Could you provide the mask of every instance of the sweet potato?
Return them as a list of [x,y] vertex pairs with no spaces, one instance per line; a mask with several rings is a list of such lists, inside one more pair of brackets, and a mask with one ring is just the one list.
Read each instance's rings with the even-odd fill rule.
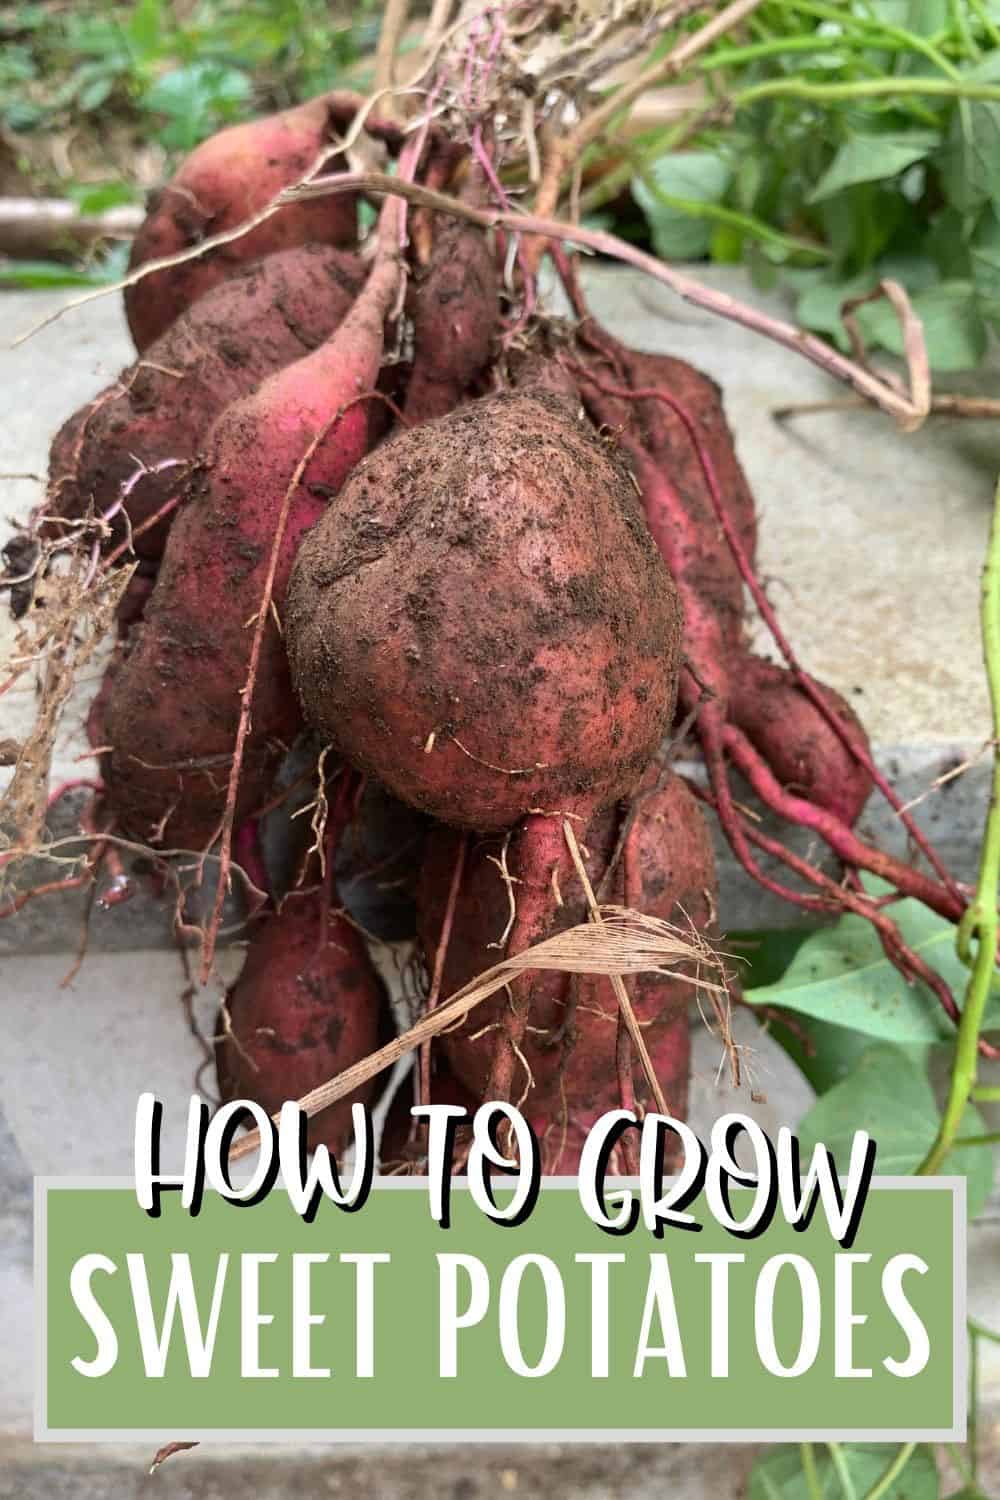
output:
[[507,828],[532,808],[589,811],[626,793],[640,777],[672,713],[678,664],[679,610],[670,578],[648,536],[629,480],[568,402],[516,393],[476,401],[438,421],[401,433],[360,463],[331,511],[302,545],[290,582],[286,626],[290,662],[306,717],[362,771],[375,775],[401,799],[459,827]]
[[[315,349],[338,327],[364,283],[364,269],[357,257],[329,246],[308,245],[275,254],[258,263],[242,267],[181,314],[134,365],[123,371],[111,386],[66,422],[51,445],[48,507],[57,517],[76,518],[92,510],[100,515],[115,506],[128,483],[127,499],[113,524],[110,545],[117,546],[126,536],[126,523],[133,533],[183,490],[184,467],[155,470],[163,460],[193,461],[212,422],[228,405],[251,392],[266,376]],[[174,513],[134,538],[135,553],[142,558],[160,558]],[[149,471],[131,483],[141,462]]]
[[[725,505],[735,524],[744,550],[751,560],[755,557],[757,540],[757,518],[754,498],[736,452],[734,435],[726,419],[721,390],[715,381],[687,361],[661,354],[633,353],[629,357],[629,376],[633,388],[662,386],[681,403],[696,425],[698,436],[711,461]],[[671,478],[689,504],[701,515],[717,540],[720,552],[729,557],[729,550],[712,508],[703,471],[688,435],[673,409],[657,402],[658,418],[654,425],[660,457],[669,464]],[[643,403],[649,418],[648,403]]]
[[621,363],[620,371],[592,363],[582,383],[583,399],[595,420],[609,427],[622,446],[642,489],[650,529],[680,589],[685,608],[685,648],[699,672],[713,671],[707,685],[725,695],[725,662],[742,649],[744,603],[742,576],[717,519],[699,455],[686,426],[669,404],[652,396],[628,398],[608,394],[609,390],[663,391],[686,410],[714,469],[723,501],[751,558],[756,546],[755,507],[723,413],[718,386],[686,362],[666,356],[641,354],[610,343]]
[[[874,786],[869,773],[850,752],[786,668],[751,655],[742,657],[732,673],[730,717],[767,763],[771,771],[787,791],[833,813],[848,827],[854,827]],[[850,705],[833,688],[818,684],[829,709],[867,746],[865,731]]]
[[[522,1107],[546,1142],[546,1170],[573,1171],[587,1130],[600,1113],[619,1105],[615,1057],[619,1008],[609,979],[541,972],[534,979],[513,1097],[528,1089]],[[605,898],[678,924],[708,930],[714,921],[716,884],[712,843],[702,811],[681,778],[668,774],[659,789],[655,770],[648,774],[626,842]],[[445,997],[499,960],[498,946],[510,919],[510,898],[497,864],[501,846],[496,838],[478,842],[467,864],[445,961],[442,993]],[[671,1111],[684,1115],[689,1051],[687,1008],[693,990],[679,978],[649,974],[629,981],[633,1004]],[[495,1045],[509,1003],[504,993],[475,1007],[461,1027],[446,1033],[439,1044],[457,1078],[478,1097],[488,1097]],[[456,835],[441,828],[430,839],[418,891],[418,930],[428,964],[433,964],[454,857]],[[582,838],[591,885],[598,888],[615,846],[625,809],[615,806],[596,817]],[[543,938],[584,920],[588,909],[576,874],[561,879],[561,908],[550,894]],[[640,1066],[633,1061],[632,1077],[636,1098],[648,1105],[648,1092]],[[511,865],[519,858],[515,839],[507,856]]]
[[[379,1043],[379,1012],[384,1000],[381,983],[356,928],[327,909],[324,890],[289,895],[280,911],[261,920],[249,944],[245,965],[227,998],[231,1035],[223,1029],[215,1050],[221,1098],[251,1098],[273,1115],[286,1100],[295,1100],[370,1053]],[[374,1080],[312,1118],[308,1130],[311,1149],[322,1143],[334,1152],[342,1151],[350,1138],[352,1104],[371,1100]]]
[[[277,525],[289,500],[254,684],[234,821],[239,822],[264,800],[283,747],[299,731],[300,719],[288,675],[283,643],[272,613],[283,616],[286,582],[302,535],[312,526],[370,443],[383,407],[365,398],[375,385],[381,357],[384,321],[398,289],[398,214],[392,202],[383,211],[383,245],[364,289],[337,331],[320,348],[265,380],[252,395],[228,407],[210,431],[192,493],[170,533],[155,590],[139,638],[117,677],[107,720],[110,740],[109,793],[123,826],[144,840],[158,839],[168,847],[203,848],[216,834],[223,812],[254,634],[274,551]],[[295,477],[315,442],[315,450],[295,484]]]
[[[201,144],[188,156],[171,181],[154,196],[146,219],[133,242],[130,269],[193,247],[210,236],[238,226],[267,205],[279,191],[305,176],[321,149],[335,137],[328,96],[321,96],[298,107],[265,118],[227,128]],[[137,349],[143,353],[186,308],[245,263],[309,242],[351,247],[357,238],[356,200],[347,193],[287,204],[246,235],[173,267],[151,273],[125,290],[126,317]]]
[[[499,317],[499,284],[493,251],[484,231],[471,224],[438,216],[431,260],[426,270],[411,280],[409,306],[413,322],[413,367],[405,403],[405,416],[412,426],[450,413],[487,363]],[[473,180],[463,191],[462,198],[476,198],[479,186]]]

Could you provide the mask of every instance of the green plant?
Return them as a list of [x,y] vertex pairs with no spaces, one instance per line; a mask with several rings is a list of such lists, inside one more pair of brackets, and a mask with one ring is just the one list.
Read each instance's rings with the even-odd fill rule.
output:
[[[878,1144],[877,1168],[884,1173],[961,1174],[966,1177],[970,1218],[979,1214],[994,1184],[997,1133],[986,1130],[974,1102],[996,1102],[1000,1091],[977,1083],[978,1045],[983,1032],[1000,1027],[996,958],[1000,872],[1000,484],[983,574],[981,615],[983,652],[994,717],[993,791],[986,819],[975,898],[958,928],[906,901],[896,908],[899,925],[914,950],[933,957],[934,967],[965,993],[958,1030],[949,1041],[933,998],[919,983],[908,986],[878,950],[878,941],[855,916],[845,916],[832,928],[807,934],[791,948],[785,937],[745,934],[741,946],[750,950],[747,998],[751,1004],[779,1017],[775,1033],[815,1087],[819,1096],[797,1131],[807,1154],[820,1140],[835,1151],[844,1150],[855,1129],[866,1129]],[[757,1465],[751,1484],[751,1500],[820,1500],[840,1492],[846,1500],[880,1500],[884,1495],[936,1500],[941,1486],[931,1450],[907,1445],[897,1450],[828,1444],[821,1456],[807,1444],[771,1450]],[[967,1456],[953,1449],[967,1500],[978,1498],[976,1430],[978,1343],[1000,1335],[970,1320],[970,1427]],[[930,1054],[943,1049],[951,1067],[945,1107],[940,1111],[927,1073]],[[781,1012],[794,1016],[794,1030],[782,1023]]]
[[168,0],[142,0],[113,6],[91,0],[71,8],[42,3],[16,3],[0,17],[0,121],[10,131],[22,133],[57,129],[69,122],[97,129],[109,119],[133,127],[137,139],[156,141],[165,151],[168,170],[175,160],[217,129],[258,112],[292,103],[339,84],[345,71],[372,48],[378,25],[374,0],[338,11],[319,0],[200,0],[180,17]]
[[[905,285],[924,324],[932,366],[945,371],[978,364],[1000,317],[1000,10],[994,0],[853,0],[841,5],[818,0],[769,0],[747,19],[742,40],[723,39],[699,62],[709,107],[668,130],[649,131],[629,143],[626,163],[592,186],[582,205],[592,212],[613,204],[632,237],[647,236],[664,259],[710,258],[720,262],[745,261],[761,285],[784,284],[796,294],[799,321],[847,347],[840,306],[890,275]],[[899,325],[884,302],[859,308],[857,321],[867,343],[901,353]],[[641,219],[621,203],[627,185]]]

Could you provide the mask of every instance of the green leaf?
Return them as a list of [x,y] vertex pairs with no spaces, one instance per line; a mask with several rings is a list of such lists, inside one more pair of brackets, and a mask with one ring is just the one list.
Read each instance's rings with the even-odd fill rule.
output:
[[[755,1465],[750,1478],[748,1500],[810,1500],[810,1493],[801,1464],[799,1445],[777,1445],[766,1449]],[[919,1445],[895,1481],[885,1492],[883,1500],[938,1500],[940,1484],[933,1452],[929,1445]],[[894,1444],[842,1444],[840,1450],[857,1496],[864,1496],[880,1478],[898,1450]],[[816,1445],[814,1451],[821,1497],[825,1500],[842,1500],[843,1491],[827,1447]]]
[[909,0],[904,24],[907,30],[925,37],[934,37],[947,28],[950,19],[948,0]]
[[[986,326],[977,300],[975,287],[970,281],[944,282],[912,298],[913,309],[922,322],[929,360],[933,369],[941,371],[969,370],[979,364],[986,350],[988,339]],[[899,355],[903,355],[903,335],[899,321],[889,303],[884,301],[868,304],[858,310],[858,321],[867,340]]]
[[739,964],[739,979],[744,989],[774,984],[782,978],[798,951],[811,934],[824,930],[818,927],[799,927],[771,931],[737,930],[726,933],[724,948]]
[[[871,1045],[871,1037],[854,1029],[800,1016],[796,1018],[794,1031],[775,1021],[770,1028],[773,1035],[818,1095],[824,1094],[851,1075],[863,1055]],[[933,1049],[929,1043],[905,1045],[897,1044],[917,1069],[926,1070]]]
[[947,140],[939,156],[941,183],[946,196],[952,205],[963,213],[980,208],[985,203],[1000,199],[1000,103],[988,101],[962,101],[953,113]]
[[108,98],[112,91],[115,80],[113,76],[107,74],[91,80],[81,89],[77,97],[78,108],[85,113],[98,109]]
[[983,213],[970,246],[970,259],[975,287],[985,314],[989,317],[996,317],[1000,312],[1000,221],[995,208],[991,207]]
[[31,290],[66,287],[84,287],[102,285],[118,278],[109,275],[106,266],[100,265],[85,269],[53,261],[15,260],[0,263],[0,287],[13,287]]
[[967,280],[973,275],[968,245],[966,241],[968,216],[953,208],[946,207],[936,215],[924,237],[924,248],[936,265],[940,274],[939,279],[948,280]]
[[938,134],[928,131],[912,130],[907,132],[852,135],[841,147],[806,201],[815,203],[831,196],[842,189],[856,183],[891,178],[929,155],[939,143]]
[[112,208],[132,204],[141,200],[135,188],[127,183],[119,181],[110,181],[103,183],[72,184],[66,190],[66,195],[76,203],[81,213],[85,215],[98,215]]
[[[848,1078],[833,1087],[818,1100],[799,1125],[797,1132],[805,1160],[817,1144],[823,1143],[840,1159],[847,1160],[855,1130],[866,1130],[877,1144],[875,1172],[885,1175],[909,1175],[917,1170],[935,1139],[939,1121],[937,1105],[927,1074],[896,1046],[879,1044],[866,1049]],[[967,1177],[968,1209],[970,1219],[980,1212],[990,1194],[993,1175],[992,1150],[977,1146],[952,1150],[941,1167],[942,1175],[959,1174]],[[962,1118],[960,1135],[980,1134],[984,1127],[977,1111],[970,1106]]]
[[[865,1033],[874,1039],[908,1045],[954,1040],[955,1028],[942,1011],[938,999],[921,983],[908,984],[886,957],[877,934],[865,918],[848,913],[832,926],[815,932],[804,942],[780,981],[747,991],[748,1004],[776,1006]],[[955,953],[955,927],[913,899],[896,903],[891,911],[905,942],[938,972],[961,1000],[969,974]],[[987,1019],[986,1028],[1000,1026],[1000,1006],[994,996]]]
[[139,0],[133,8],[125,29],[130,49],[138,61],[154,60],[163,51],[162,28],[162,13],[161,0]]
[[637,177],[631,184],[632,194],[646,216],[656,253],[662,258],[670,260],[698,260],[708,252],[713,226],[670,200],[683,200],[690,205],[719,203],[723,197],[731,179],[731,169],[723,159],[714,153],[702,151],[671,153],[657,160],[647,169],[646,180]]
[[796,309],[798,320],[808,328],[828,335],[842,348],[848,348],[848,342],[843,326],[841,309],[844,302],[869,290],[873,284],[873,278],[869,273],[838,282],[823,281],[807,287],[798,298]]

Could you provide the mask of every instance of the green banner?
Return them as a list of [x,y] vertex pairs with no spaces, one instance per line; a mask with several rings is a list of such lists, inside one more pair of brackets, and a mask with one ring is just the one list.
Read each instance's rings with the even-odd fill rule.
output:
[[421,1179],[379,1181],[362,1211],[347,1214],[325,1201],[312,1223],[303,1222],[280,1190],[252,1207],[236,1207],[209,1193],[195,1218],[168,1192],[159,1218],[146,1216],[130,1187],[65,1179],[37,1182],[36,1245],[40,1337],[36,1430],[39,1440],[206,1439],[599,1439],[964,1438],[964,1212],[961,1188],[953,1179],[875,1179],[851,1250],[835,1243],[821,1211],[799,1232],[778,1217],[758,1238],[738,1238],[692,1206],[702,1230],[608,1235],[587,1220],[572,1180],[544,1182],[534,1212],[514,1228],[489,1221],[456,1181],[449,1229],[434,1223]]

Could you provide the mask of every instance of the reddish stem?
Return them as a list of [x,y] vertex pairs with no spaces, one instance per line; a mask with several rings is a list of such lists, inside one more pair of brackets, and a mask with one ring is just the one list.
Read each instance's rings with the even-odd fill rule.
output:
[[755,604],[799,685],[848,750],[864,768],[897,814],[906,830],[956,902],[959,914],[965,909],[966,902],[957,884],[931,844],[904,808],[904,804],[878,768],[851,724],[836,714],[811,677],[802,669],[757,577],[722,498],[711,457],[702,442],[695,423],[682,403],[658,387],[623,388],[607,386],[588,376],[607,395],[634,400],[653,399],[667,405],[682,423],[699,460],[714,511],[745,583],[751,593]]
[[937,882],[892,856],[863,842],[839,817],[814,803],[787,792],[743,732],[736,725],[729,724],[724,728],[723,743],[732,760],[764,803],[785,819],[819,834],[843,862],[866,870],[890,882],[903,894],[918,900],[951,922],[959,922],[966,904],[961,898],[956,899]]
[[[519,954],[543,938],[550,922],[553,906],[552,877],[572,867],[558,815],[530,814],[522,822],[513,876],[517,881],[516,914],[507,945],[507,956]],[[496,1043],[484,1097],[488,1101],[511,1099],[517,1055],[527,1025],[534,975],[526,973],[511,984],[509,1005],[504,1014],[504,1024],[496,1035]]]
[[[944,1011],[956,1025],[960,1017],[958,1006],[946,981],[911,948],[907,945],[898,927],[875,900],[836,883],[801,857],[746,821],[746,837],[760,850],[780,860],[803,879],[829,894],[830,900],[871,922],[879,934],[888,958],[908,982],[920,978],[937,997]],[[982,1040],[979,1045],[980,1054],[989,1059],[1000,1057],[1000,1049]],[[714,805],[711,797],[704,789],[688,780],[689,787],[701,801]]]

